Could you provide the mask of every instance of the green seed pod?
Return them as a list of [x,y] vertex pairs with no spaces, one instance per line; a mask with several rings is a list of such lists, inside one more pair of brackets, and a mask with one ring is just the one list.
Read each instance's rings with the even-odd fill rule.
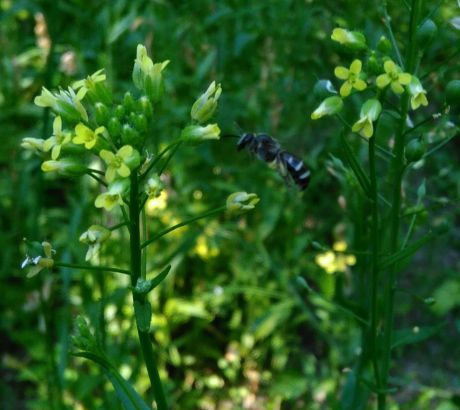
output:
[[417,42],[420,47],[424,47],[428,46],[437,34],[437,27],[435,23],[431,19],[427,19],[422,25],[417,28],[416,37]]
[[321,79],[316,82],[316,83],[313,89],[314,96],[318,98],[318,100],[322,100],[334,94],[338,94],[330,80],[322,79]]
[[420,160],[423,156],[425,154],[426,150],[425,144],[418,138],[412,140],[406,145],[405,150],[405,156],[408,162],[415,162]]
[[446,102],[451,105],[457,104],[460,100],[460,80],[452,80],[447,84],[445,98],[446,98]]
[[95,119],[98,126],[106,126],[109,119],[109,111],[106,105],[102,103],[98,102],[95,105]]
[[376,47],[378,51],[382,53],[382,54],[386,54],[388,55],[391,51],[392,48],[391,43],[388,38],[382,35],[379,40]]

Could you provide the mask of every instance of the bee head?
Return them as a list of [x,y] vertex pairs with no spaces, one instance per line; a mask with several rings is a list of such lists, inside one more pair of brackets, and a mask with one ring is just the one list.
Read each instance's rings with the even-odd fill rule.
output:
[[255,139],[255,135],[252,133],[244,133],[240,138],[237,144],[237,147],[238,151],[239,151],[249,146],[253,143]]

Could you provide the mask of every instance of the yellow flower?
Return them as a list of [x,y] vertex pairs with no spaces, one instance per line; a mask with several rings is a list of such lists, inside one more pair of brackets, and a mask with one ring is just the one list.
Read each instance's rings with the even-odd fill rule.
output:
[[25,260],[22,262],[21,267],[23,269],[29,266],[31,266],[27,274],[27,278],[30,278],[36,275],[44,269],[47,268],[51,268],[54,264],[53,256],[56,250],[52,249],[52,245],[48,242],[42,242],[43,252],[45,256],[39,256],[33,257],[27,256]]
[[418,78],[413,75],[411,81],[409,85],[409,91],[411,95],[411,107],[414,111],[422,105],[427,107],[428,101],[426,97],[426,91],[423,87]]
[[385,73],[378,76],[376,80],[376,86],[382,89],[390,84],[391,88],[395,94],[402,94],[404,91],[404,85],[409,85],[411,81],[412,76],[408,73],[402,72],[401,68],[395,64],[392,60],[387,60],[384,64],[384,69]]
[[366,101],[363,105],[361,109],[360,115],[360,119],[352,126],[352,131],[358,133],[366,138],[371,138],[374,132],[373,125],[373,121],[376,121],[380,114],[382,109],[381,103],[375,99],[371,99]]
[[98,195],[95,201],[95,206],[98,208],[104,208],[108,211],[110,211],[117,205],[123,205],[123,196],[128,189],[129,185],[127,180],[116,180],[114,183],[109,185],[107,192]]
[[71,138],[70,133],[62,131],[62,120],[60,116],[57,116],[53,123],[53,135],[45,141],[43,147],[46,152],[52,149],[51,154],[51,158],[55,161],[59,156],[61,151],[61,147],[66,144],[70,142]]
[[355,50],[367,49],[365,36],[361,33],[357,31],[351,31],[341,28],[335,28],[332,33],[331,39],[349,48]]
[[315,260],[316,264],[323,268],[328,274],[332,274],[336,272],[345,272],[348,266],[352,266],[356,264],[356,258],[354,255],[342,253],[346,251],[347,246],[344,241],[337,241],[333,246],[334,251],[327,251],[323,253],[316,255]]
[[92,149],[96,144],[99,135],[103,134],[105,130],[105,127],[99,127],[94,131],[82,123],[78,123],[75,128],[76,136],[72,140],[73,143],[78,144],[84,144],[86,149]]
[[240,192],[236,192],[228,196],[226,203],[227,211],[232,214],[239,214],[254,209],[255,205],[261,200],[255,193]]
[[131,175],[130,160],[134,157],[139,158],[139,154],[135,151],[133,147],[129,145],[125,145],[118,150],[116,154],[113,153],[107,150],[100,150],[100,156],[104,161],[107,165],[106,174],[105,174],[107,182],[112,182],[118,174],[120,177],[125,178]]
[[336,77],[340,79],[345,81],[340,89],[340,95],[343,97],[347,97],[351,92],[353,88],[359,91],[363,91],[367,86],[366,82],[360,78],[361,71],[362,67],[362,63],[359,59],[355,59],[351,64],[349,69],[341,66],[336,67],[334,72]]
[[208,88],[205,93],[200,96],[195,102],[192,107],[191,112],[191,118],[199,123],[203,123],[210,119],[215,111],[217,107],[217,103],[222,91],[221,84],[216,85],[215,81],[213,81]]
[[89,245],[88,250],[86,254],[85,260],[88,261],[98,254],[99,251],[103,242],[107,240],[110,237],[111,231],[99,225],[92,225],[80,236],[79,241],[88,245]]

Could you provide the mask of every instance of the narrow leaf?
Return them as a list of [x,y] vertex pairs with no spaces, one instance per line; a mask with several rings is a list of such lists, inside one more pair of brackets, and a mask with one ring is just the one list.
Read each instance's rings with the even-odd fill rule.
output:
[[435,326],[415,327],[405,329],[397,330],[394,335],[393,342],[391,347],[392,349],[410,344],[420,343],[421,342],[438,333],[445,324],[442,323]]

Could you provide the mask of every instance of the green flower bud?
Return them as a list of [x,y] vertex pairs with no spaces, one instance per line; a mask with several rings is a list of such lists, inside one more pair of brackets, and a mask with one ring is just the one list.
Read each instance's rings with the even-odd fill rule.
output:
[[98,101],[95,105],[95,119],[98,126],[106,126],[109,119],[109,110],[106,105]]
[[337,90],[334,87],[331,81],[326,79],[321,79],[316,82],[314,86],[313,91],[314,96],[322,100],[332,95],[330,94],[337,94]]
[[240,192],[236,192],[228,196],[226,203],[227,211],[231,214],[240,214],[250,210],[254,209],[255,205],[261,200],[255,193]]
[[195,102],[192,107],[191,112],[191,118],[201,124],[207,121],[211,118],[215,111],[217,107],[217,103],[222,91],[220,83],[216,86],[215,80],[213,81],[208,88]]
[[311,119],[315,120],[327,115],[332,115],[338,113],[343,107],[343,100],[338,96],[333,96],[325,99],[315,110],[311,115]]
[[211,140],[220,138],[220,130],[217,124],[210,124],[206,126],[193,125],[185,127],[182,131],[181,136],[181,140],[188,142],[199,142],[205,140]]
[[22,139],[21,146],[25,150],[33,152],[34,154],[43,153],[44,151],[44,144],[45,140],[43,139],[31,138],[27,137]]
[[135,114],[133,117],[132,123],[133,123],[137,131],[139,131],[141,133],[146,133],[148,130],[148,123],[146,118],[144,114]]
[[371,54],[368,60],[367,66],[368,70],[368,73],[372,75],[376,75],[380,74],[383,70],[383,67],[381,63],[374,52],[371,52]]
[[121,132],[122,128],[120,120],[116,117],[111,117],[108,122],[107,127],[109,133],[111,137],[114,142],[121,134]]
[[445,98],[446,98],[446,102],[451,105],[455,105],[459,103],[460,99],[460,80],[452,80],[447,84]]
[[129,92],[130,91],[126,92],[123,98],[123,107],[124,107],[126,112],[129,112],[134,110],[135,108],[135,102],[133,97],[131,93]]
[[382,35],[379,40],[376,47],[378,51],[382,53],[387,55],[390,54],[392,47],[391,43],[388,38]]
[[435,37],[437,33],[437,27],[435,23],[431,19],[427,19],[422,25],[417,28],[416,35],[416,40],[420,47],[425,47],[429,45]]
[[367,49],[366,40],[365,36],[361,33],[357,31],[350,31],[345,29],[339,28],[335,28],[332,33],[331,39],[338,42],[351,50],[358,51]]
[[68,157],[70,158],[64,158],[57,160],[50,160],[43,162],[41,167],[42,171],[47,172],[57,172],[63,175],[68,176],[79,176],[85,174],[87,170],[86,166],[82,164],[80,160],[76,158]]
[[117,105],[114,110],[114,116],[120,120],[120,121],[124,121],[123,120],[125,116],[126,111],[124,106],[122,105]]
[[138,145],[142,143],[142,139],[138,131],[128,124],[124,124],[122,127],[121,134],[121,139],[123,143],[123,144],[130,145],[137,147]]
[[420,138],[414,138],[416,139],[413,139],[406,145],[405,150],[405,156],[407,161],[410,162],[416,162],[420,160],[422,158],[426,151],[426,147],[424,143],[422,142]]
[[137,112],[142,113],[146,118],[149,122],[153,117],[153,107],[151,103],[147,97],[143,96],[137,100]]

